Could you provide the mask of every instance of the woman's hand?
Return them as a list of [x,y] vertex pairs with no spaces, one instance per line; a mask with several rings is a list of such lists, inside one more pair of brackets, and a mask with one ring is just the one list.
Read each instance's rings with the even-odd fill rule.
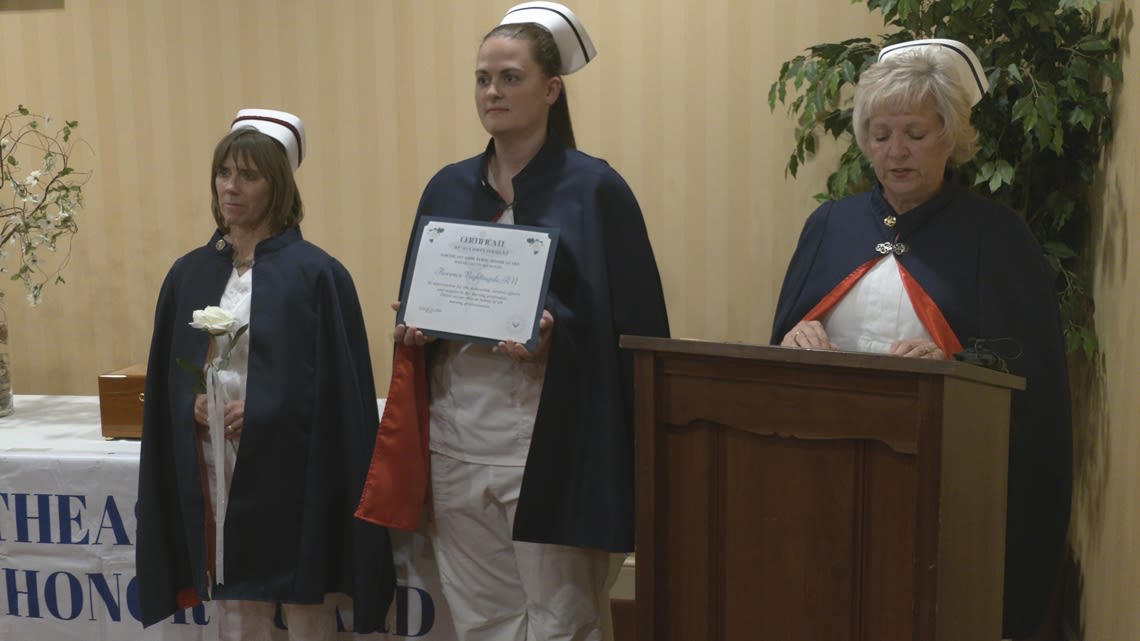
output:
[[915,339],[903,339],[893,342],[888,353],[904,357],[940,360],[945,360],[947,357],[935,343],[926,339],[917,338]]
[[[396,325],[393,335],[393,342],[400,343],[410,346],[422,346],[428,343],[435,341],[436,337],[430,337],[425,335],[414,326],[407,326],[401,323]],[[393,311],[399,311],[401,303],[400,301],[396,301],[391,304]]]
[[194,420],[200,433],[208,429],[208,413],[206,397],[204,394],[197,394],[195,398],[194,409]]
[[548,355],[551,332],[554,320],[550,312],[544,309],[539,324],[539,336],[534,352],[530,352],[523,345],[511,340],[499,342],[493,349],[494,352],[506,354],[517,361],[522,361],[544,363]]
[[818,321],[800,321],[785,335],[780,344],[780,346],[827,350],[838,350],[838,346],[830,340],[822,324]]
[[239,437],[244,425],[244,400],[226,402],[224,410],[224,430],[226,439],[234,439]]
[[[238,437],[244,425],[244,401],[229,401],[224,408],[224,433],[226,439],[233,439]],[[195,423],[200,433],[208,430],[208,406],[205,394],[198,394],[195,399],[194,410]]]

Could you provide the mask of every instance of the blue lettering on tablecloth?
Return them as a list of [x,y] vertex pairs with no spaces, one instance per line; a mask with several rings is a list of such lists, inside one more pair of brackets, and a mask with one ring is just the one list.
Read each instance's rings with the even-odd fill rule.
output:
[[110,621],[118,622],[122,620],[122,605],[125,599],[130,615],[137,620],[139,616],[137,605],[137,590],[134,576],[127,581],[124,592],[123,575],[119,573],[107,575],[92,573],[78,575],[64,571],[55,571],[41,578],[42,572],[35,570],[19,570],[3,567],[4,583],[7,594],[7,615],[28,618],[42,618],[49,617],[62,620],[73,620],[79,617],[86,607],[88,613],[87,620],[97,620],[95,606],[100,603]]
[[[124,621],[123,606],[135,621],[140,621],[136,578],[117,573],[110,574],[88,573],[79,575],[65,571],[57,571],[44,575],[42,571],[1,568],[6,596],[7,616],[35,619],[75,620],[86,612],[85,620],[94,621],[104,618],[116,623]],[[381,631],[409,638],[425,636],[435,625],[435,605],[431,594],[418,587],[399,585],[395,591],[396,613],[394,629]],[[173,624],[207,626],[210,622],[202,604],[177,612],[170,619]],[[339,609],[336,614],[338,632],[349,632]],[[279,605],[274,622],[279,629],[286,629]],[[418,621],[411,616],[413,601],[418,607]]]
[[[140,620],[136,578],[128,573],[109,571],[105,573],[75,572],[49,566],[45,569],[0,567],[0,611],[12,617],[66,621],[108,621],[116,623]],[[0,492],[0,544],[64,545],[69,546],[133,546],[133,541],[114,495],[92,497],[82,494]],[[436,608],[432,595],[428,591],[414,586],[398,585],[395,596],[395,616],[387,633],[399,637],[413,638],[428,635],[435,626]],[[211,623],[206,608],[202,604],[175,613],[168,622],[180,625],[206,626]],[[337,610],[337,627],[340,632],[350,631],[345,621],[349,617]],[[278,607],[277,628],[286,629]]]
[[[435,609],[432,597],[428,592],[422,589],[410,586],[398,586],[395,596],[396,607],[395,636],[416,637],[427,635],[435,625]],[[412,610],[410,606],[412,598],[418,600],[420,617],[417,626],[413,629],[414,622],[409,615]]]
[[[15,525],[15,542],[26,543],[80,545],[111,543],[115,545],[132,545],[114,496],[108,494],[103,501],[98,526],[94,531],[93,538],[89,520],[88,501],[86,495],[13,493],[0,492],[0,503]],[[0,519],[0,543],[7,540],[3,525],[10,519]]]

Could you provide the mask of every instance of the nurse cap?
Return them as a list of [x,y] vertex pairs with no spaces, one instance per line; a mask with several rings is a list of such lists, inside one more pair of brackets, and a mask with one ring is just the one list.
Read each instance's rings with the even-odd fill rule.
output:
[[551,33],[559,52],[562,63],[561,74],[571,74],[580,69],[597,55],[595,47],[581,22],[573,12],[565,6],[554,2],[535,1],[519,4],[509,9],[500,24],[535,23]]
[[296,171],[303,160],[305,149],[305,136],[303,124],[299,117],[287,112],[264,109],[242,109],[236,115],[231,125],[231,132],[244,128],[253,128],[277,140],[284,148],[292,169]]
[[938,48],[949,52],[960,84],[967,93],[971,107],[976,105],[988,89],[989,84],[979,60],[969,47],[958,41],[946,39],[922,39],[890,45],[881,50],[878,57],[879,62],[902,53],[913,52],[929,48]]

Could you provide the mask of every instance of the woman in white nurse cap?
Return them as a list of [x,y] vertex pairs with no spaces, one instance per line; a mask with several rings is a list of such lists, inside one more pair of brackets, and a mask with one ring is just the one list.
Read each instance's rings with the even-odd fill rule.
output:
[[[582,23],[568,7],[550,2],[529,2],[512,7],[505,15],[500,25],[487,34],[480,49],[476,78],[476,105],[485,128],[493,137],[496,133],[510,135],[534,124],[536,118],[547,119],[550,133],[568,147],[575,147],[566,89],[562,76],[577,72],[596,56],[596,50]],[[532,88],[542,94],[519,94],[514,89],[515,79],[537,81]],[[520,75],[528,65],[535,72],[526,77]],[[512,102],[518,103],[517,109],[509,107]],[[509,71],[504,65],[514,65]]]
[[[337,632],[336,595],[346,594],[354,602],[352,628],[361,634],[382,629],[396,583],[386,530],[354,520],[352,513],[379,421],[361,307],[351,277],[340,262],[302,237],[300,226],[304,211],[294,174],[306,155],[304,126],[296,115],[275,110],[243,109],[215,147],[211,168],[213,233],[209,241],[176,260],[166,276],[156,308],[148,370],[140,471],[136,554],[143,624],[151,625],[200,600],[213,600],[216,638],[222,641],[268,641],[279,638],[273,622],[280,611],[291,641],[333,641]],[[194,370],[193,377],[175,364]]]
[[[403,355],[428,343],[429,373],[419,382],[430,387],[430,476],[435,552],[458,641],[524,641],[528,639],[603,639],[608,623],[609,554],[630,552],[633,545],[631,363],[617,346],[620,334],[666,336],[669,331],[660,279],[641,211],[629,186],[609,164],[576,150],[563,78],[593,60],[597,51],[579,19],[568,7],[550,2],[529,2],[512,7],[482,41],[475,64],[475,107],[490,140],[482,154],[442,168],[424,190],[414,228],[428,215],[548,228],[559,232],[535,350],[505,338],[495,346],[436,339],[409,323],[396,325],[398,381]],[[405,403],[389,393],[384,420]],[[424,488],[410,488],[406,495],[424,497]]]
[[972,107],[984,99],[988,86],[984,68],[969,47],[955,40],[931,39],[900,43],[883,49],[878,60],[862,73],[855,90],[852,123],[857,143],[878,179],[867,192],[823,204],[808,219],[783,281],[771,341],[789,347],[888,353],[900,357],[940,360],[977,355],[978,349],[962,349],[972,339],[986,339],[1008,348],[1008,370],[1026,378],[1027,390],[1011,392],[1003,616],[1003,637],[1030,637],[1039,627],[1052,596],[1065,545],[1071,487],[1071,424],[1064,340],[1054,290],[1054,276],[1021,213],[972,191],[953,169],[974,158],[978,135],[970,120]]
[[[216,147],[213,165],[212,208],[219,229],[226,233],[232,245],[235,265],[250,263],[257,242],[286,228],[298,225],[303,217],[303,205],[293,174],[299,167],[306,151],[304,126],[299,117],[287,112],[264,109],[241,109],[233,119],[230,132]],[[243,175],[251,179],[255,175],[264,179],[266,203],[264,207],[245,206],[262,194],[257,188],[261,181],[242,181]]]

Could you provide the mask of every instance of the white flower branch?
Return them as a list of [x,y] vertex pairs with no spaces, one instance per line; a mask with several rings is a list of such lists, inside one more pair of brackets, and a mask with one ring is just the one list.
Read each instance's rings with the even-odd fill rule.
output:
[[[70,239],[78,230],[76,215],[83,205],[83,187],[91,173],[76,171],[71,163],[78,139],[73,139],[73,131],[79,123],[68,120],[54,132],[46,128],[52,125],[52,118],[36,115],[22,105],[0,119],[0,248],[16,248],[0,254],[0,273],[10,273],[9,280],[22,282],[32,305],[40,303],[43,288],[48,282],[63,283],[62,271],[70,259]],[[56,256],[48,262],[40,255],[41,249]],[[5,293],[0,288],[0,304]],[[62,243],[66,251],[57,252]],[[25,167],[35,167],[25,173]]]

